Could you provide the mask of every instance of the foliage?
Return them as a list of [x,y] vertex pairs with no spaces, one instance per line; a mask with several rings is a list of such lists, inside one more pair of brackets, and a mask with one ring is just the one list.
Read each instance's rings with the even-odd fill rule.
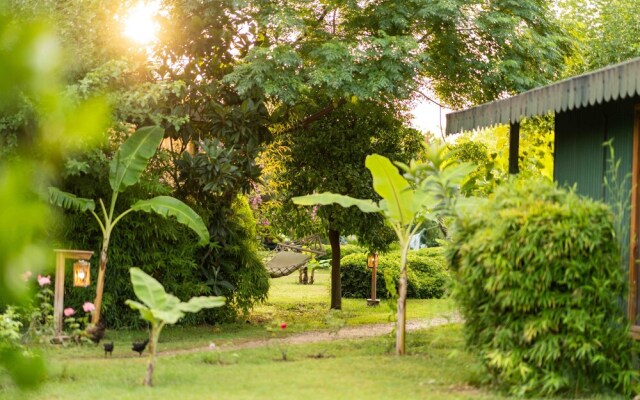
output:
[[132,300],[127,300],[126,304],[140,312],[141,318],[149,322],[151,326],[149,337],[149,361],[146,376],[144,382],[145,386],[153,386],[153,374],[158,341],[161,331],[166,324],[173,325],[187,313],[196,313],[205,308],[213,308],[222,306],[226,300],[222,297],[193,297],[187,302],[181,302],[177,297],[167,293],[162,285],[156,280],[138,268],[130,268],[131,280],[135,294],[142,303]]
[[[285,129],[274,135],[274,143],[268,147],[263,157],[264,163],[278,173],[264,177],[264,185],[259,188],[264,200],[260,203],[261,212],[266,215],[271,224],[285,233],[299,237],[326,232],[332,247],[337,248],[339,235],[357,235],[360,243],[374,250],[385,250],[394,237],[392,230],[386,226],[381,215],[376,214],[364,215],[356,210],[335,205],[318,207],[308,210],[298,208],[289,201],[293,197],[308,193],[329,191],[354,197],[375,198],[370,177],[364,166],[366,156],[374,152],[406,163],[420,151],[421,135],[416,130],[405,127],[399,110],[372,102],[355,102],[338,106],[329,114],[304,126]],[[336,254],[332,262],[333,279],[331,293],[331,309],[341,309],[340,255]],[[318,99],[308,106],[319,108]]]
[[[340,252],[341,258],[345,257],[352,254],[364,253],[368,253],[368,249],[362,246],[353,244],[340,244]],[[323,245],[323,249],[326,254],[317,258],[320,260],[331,259],[332,257],[331,251],[331,246],[327,245]]]
[[102,220],[95,211],[95,204],[93,200],[78,197],[55,188],[49,188],[50,202],[55,205],[73,210],[88,211],[92,214],[98,223],[103,239],[100,255],[100,266],[98,272],[97,292],[95,302],[96,309],[91,322],[95,324],[100,320],[105,273],[108,257],[108,251],[111,233],[116,224],[126,215],[132,211],[154,212],[164,217],[175,216],[177,221],[193,230],[199,237],[201,245],[209,242],[209,233],[201,217],[182,201],[168,196],[157,196],[148,200],[140,200],[120,214],[114,214],[118,195],[126,189],[139,181],[150,160],[154,155],[163,137],[163,130],[157,127],[145,127],[139,129],[132,135],[119,147],[109,165],[109,183],[112,190],[108,212],[103,201],[99,198],[102,214]]
[[[0,219],[4,227],[0,232],[0,305],[26,305],[32,292],[19,277],[29,269],[37,275],[45,268],[51,244],[46,231],[48,225],[55,224],[54,214],[41,199],[46,186],[59,172],[59,160],[96,139],[105,125],[105,104],[99,99],[93,98],[86,101],[75,101],[63,95],[62,72],[63,60],[59,44],[52,28],[41,20],[29,19],[22,13],[11,9],[6,1],[1,3],[0,10],[0,70],[0,171]],[[45,373],[44,363],[37,354],[27,355],[20,349],[6,343],[6,338],[0,338],[0,365],[8,369],[13,380],[22,388],[39,384]]]
[[566,30],[573,38],[573,42],[576,50],[566,63],[566,76],[576,75],[588,71],[593,70],[640,56],[640,4],[633,0],[613,0],[609,1],[599,0],[592,1],[584,0],[564,0],[559,3],[559,17]]
[[493,196],[461,212],[452,229],[451,243],[447,250],[447,258],[455,271],[458,284],[455,291],[465,322],[465,335],[468,348],[477,355],[493,381],[513,394],[524,395],[575,394],[614,390],[627,395],[636,390],[638,374],[632,370],[632,357],[635,347],[628,331],[628,324],[617,301],[624,294],[626,285],[610,211],[605,206],[561,189],[546,180],[512,180],[498,188]]
[[401,355],[405,353],[405,336],[407,281],[407,255],[411,238],[416,234],[425,221],[434,221],[452,215],[461,181],[473,169],[470,165],[456,164],[443,146],[433,145],[426,151],[427,162],[422,163],[413,161],[408,165],[397,163],[405,172],[406,178],[401,175],[396,167],[385,157],[375,154],[367,157],[366,166],[373,176],[373,188],[382,200],[375,204],[372,200],[355,199],[351,197],[332,193],[313,194],[292,199],[294,203],[302,205],[324,205],[338,203],[345,207],[355,206],[364,212],[374,212],[381,213],[397,235],[401,254],[397,310],[396,354]]
[[[484,197],[493,192],[496,186],[508,179],[509,173],[509,125],[504,125],[473,132],[468,132],[462,135],[451,148],[457,159],[463,162],[470,162],[476,165],[476,170],[470,174],[463,190],[464,194]],[[519,176],[526,177],[537,177],[542,176],[553,180],[554,122],[552,115],[543,117],[527,118],[521,120],[519,150]]]
[[[445,295],[450,282],[450,278],[443,255],[434,256],[422,255],[417,252],[410,251],[407,257],[408,273],[407,271],[408,280],[407,297],[420,299],[439,298]],[[353,254],[342,258],[342,270],[343,295],[348,298],[369,298],[371,291],[371,269],[367,267],[367,254]],[[397,287],[400,271],[400,252],[391,252],[380,255],[377,271],[377,282],[376,289],[379,297],[390,297],[387,289],[390,283],[385,281],[392,278],[392,284]]]
[[554,76],[554,67],[562,63],[568,47],[566,40],[545,1],[514,1],[456,0],[441,2],[429,2],[397,0],[380,3],[363,3],[359,2],[327,3],[315,0],[292,3],[280,0],[271,3],[247,4],[248,16],[253,22],[247,32],[256,39],[224,81],[235,86],[240,94],[261,91],[267,98],[276,99],[287,104],[300,104],[300,99],[310,94],[322,93],[331,99],[346,99],[381,100],[387,104],[396,99],[406,99],[426,80],[439,97],[455,107],[470,102],[479,103],[495,99],[504,92],[519,92],[539,85]]

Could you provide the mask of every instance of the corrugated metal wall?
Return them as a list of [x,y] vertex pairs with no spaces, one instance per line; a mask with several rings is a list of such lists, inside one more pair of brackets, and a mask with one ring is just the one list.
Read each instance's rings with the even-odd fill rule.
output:
[[[576,184],[578,193],[612,204],[616,198],[604,188],[604,175],[608,169],[609,150],[603,147],[603,143],[612,138],[616,157],[621,162],[618,177],[619,181],[632,172],[633,127],[634,105],[640,101],[637,97],[633,99],[626,99],[556,114],[555,121],[555,161],[554,172],[555,178],[560,184],[571,186]],[[626,272],[628,268],[630,215],[628,209],[623,218],[625,228],[620,238],[622,246],[621,266]],[[629,178],[622,192],[630,197],[631,183]],[[626,298],[621,300],[621,306],[626,307]]]

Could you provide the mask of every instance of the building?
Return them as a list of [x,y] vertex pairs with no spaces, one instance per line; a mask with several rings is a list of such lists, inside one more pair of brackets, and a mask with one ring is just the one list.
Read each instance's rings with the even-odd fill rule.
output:
[[638,251],[640,207],[640,57],[526,92],[515,96],[447,114],[447,134],[500,124],[510,124],[509,172],[518,173],[519,123],[523,117],[539,116],[554,113],[555,119],[554,178],[561,184],[576,185],[579,193],[610,204],[616,201],[616,193],[609,192],[603,184],[609,159],[609,151],[602,144],[612,138],[616,159],[620,161],[619,177],[631,176],[630,183],[624,189],[624,193],[629,193],[632,209],[623,216],[625,227],[623,241],[630,244],[623,252],[624,268],[628,270],[629,290],[626,306],[633,336],[640,339],[640,319],[638,315]]

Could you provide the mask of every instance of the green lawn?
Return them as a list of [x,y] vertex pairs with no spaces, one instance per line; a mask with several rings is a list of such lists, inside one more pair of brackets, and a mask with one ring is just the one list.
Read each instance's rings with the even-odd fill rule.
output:
[[[50,400],[95,399],[388,399],[496,399],[505,398],[478,385],[480,378],[479,366],[463,349],[461,325],[454,324],[427,330],[410,332],[407,337],[408,355],[400,358],[393,355],[393,338],[386,336],[363,340],[344,340],[282,347],[274,343],[262,347],[228,351],[203,350],[188,354],[166,354],[160,356],[156,365],[155,388],[145,388],[140,385],[146,368],[146,357],[139,357],[129,350],[131,341],[143,338],[145,331],[108,331],[109,340],[115,340],[114,358],[104,358],[101,347],[85,346],[52,347],[45,349],[50,371],[48,379],[37,390],[19,393],[4,375],[0,375],[0,399]],[[259,321],[286,320],[291,328],[287,333],[292,334],[308,329],[327,329],[324,320],[328,306],[327,272],[321,272],[314,286],[295,285],[295,276],[272,281],[271,298],[265,305],[258,307],[246,322],[215,327],[168,327],[161,338],[160,351],[202,347],[213,341],[220,346],[267,338],[267,333]],[[342,315],[348,325],[387,322],[390,310],[384,306],[376,308],[365,307],[365,300],[345,300]],[[428,318],[453,312],[452,302],[448,300],[419,300],[409,302],[408,311],[411,318]],[[282,350],[287,351],[288,361],[281,361]]]

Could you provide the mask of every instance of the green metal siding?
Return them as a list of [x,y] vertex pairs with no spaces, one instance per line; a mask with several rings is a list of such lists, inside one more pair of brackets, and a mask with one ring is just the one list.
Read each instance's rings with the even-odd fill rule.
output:
[[[630,175],[632,170],[633,129],[634,107],[640,100],[636,97],[556,114],[555,122],[555,140],[554,171],[555,179],[562,185],[577,186],[577,192],[588,197],[605,202],[611,205],[614,200],[612,195],[604,186],[604,176],[608,168],[609,150],[603,147],[603,143],[612,138],[616,159],[620,161],[618,179],[622,180],[628,176],[623,192],[630,197],[631,193]],[[628,271],[630,216],[628,209],[623,218],[623,230],[620,238],[622,251],[621,258],[621,268]],[[626,299],[621,299],[621,306],[625,306]]]

